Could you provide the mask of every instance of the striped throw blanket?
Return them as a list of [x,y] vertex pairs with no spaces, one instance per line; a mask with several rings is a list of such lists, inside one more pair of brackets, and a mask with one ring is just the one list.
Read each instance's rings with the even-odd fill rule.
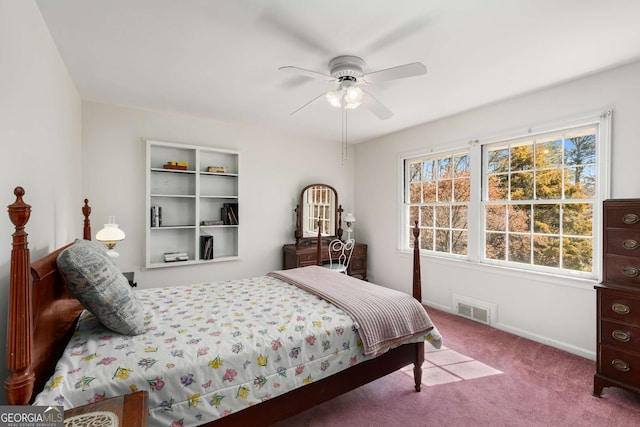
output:
[[363,343],[365,356],[377,356],[392,348],[425,335],[435,327],[424,308],[415,298],[402,292],[376,285],[315,265],[295,269],[274,271],[267,274],[320,296],[350,314],[356,322]]

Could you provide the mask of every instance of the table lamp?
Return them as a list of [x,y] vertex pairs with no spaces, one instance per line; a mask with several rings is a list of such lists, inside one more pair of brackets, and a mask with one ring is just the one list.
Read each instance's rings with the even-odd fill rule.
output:
[[118,228],[118,224],[115,223],[115,216],[109,216],[108,223],[104,224],[104,228],[99,231],[96,235],[96,240],[105,244],[108,249],[107,253],[111,258],[116,258],[120,255],[114,250],[114,248],[117,242],[123,240],[125,237],[125,233]]
[[346,227],[347,235],[347,241],[352,239],[351,238],[351,234],[353,231],[352,224],[356,222],[356,218],[354,217],[352,213],[348,212],[343,219],[346,224],[347,228]]

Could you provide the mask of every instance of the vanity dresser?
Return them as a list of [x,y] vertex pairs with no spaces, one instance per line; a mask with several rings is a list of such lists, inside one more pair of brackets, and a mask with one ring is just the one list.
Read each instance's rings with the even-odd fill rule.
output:
[[596,286],[597,296],[597,364],[594,379],[594,396],[600,397],[604,387],[618,387],[640,394],[640,199],[605,200],[603,207],[603,282]]
[[[296,218],[295,243],[283,245],[283,269],[289,269],[313,265],[322,265],[330,262],[329,243],[334,239],[342,239],[343,235],[342,224],[342,206],[338,204],[338,194],[334,188],[325,184],[311,184],[303,188],[300,195],[300,201],[295,210]],[[346,274],[363,280],[367,280],[367,245],[356,241],[353,248],[351,257]],[[317,239],[320,239],[321,245],[320,251],[318,251]],[[335,253],[330,257],[335,260],[339,254]]]

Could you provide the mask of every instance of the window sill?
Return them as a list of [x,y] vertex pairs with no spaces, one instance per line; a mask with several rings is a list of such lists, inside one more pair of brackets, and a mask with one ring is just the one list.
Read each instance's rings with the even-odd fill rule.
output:
[[[596,291],[592,288],[600,282],[595,279],[576,277],[572,277],[536,271],[523,270],[500,265],[475,262],[467,259],[451,257],[438,256],[422,253],[419,256],[431,263],[477,271],[481,271],[485,273],[496,274],[526,280],[542,282],[549,284],[572,287],[584,290],[589,289],[595,292]],[[413,254],[413,251],[401,250],[400,252],[408,256]]]

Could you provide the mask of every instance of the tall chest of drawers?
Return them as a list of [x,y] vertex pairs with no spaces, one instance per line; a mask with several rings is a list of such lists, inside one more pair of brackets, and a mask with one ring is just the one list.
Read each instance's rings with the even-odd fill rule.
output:
[[603,207],[603,282],[596,287],[597,295],[597,365],[594,380],[594,396],[600,396],[604,387],[614,386],[640,393],[640,199],[605,200]]

